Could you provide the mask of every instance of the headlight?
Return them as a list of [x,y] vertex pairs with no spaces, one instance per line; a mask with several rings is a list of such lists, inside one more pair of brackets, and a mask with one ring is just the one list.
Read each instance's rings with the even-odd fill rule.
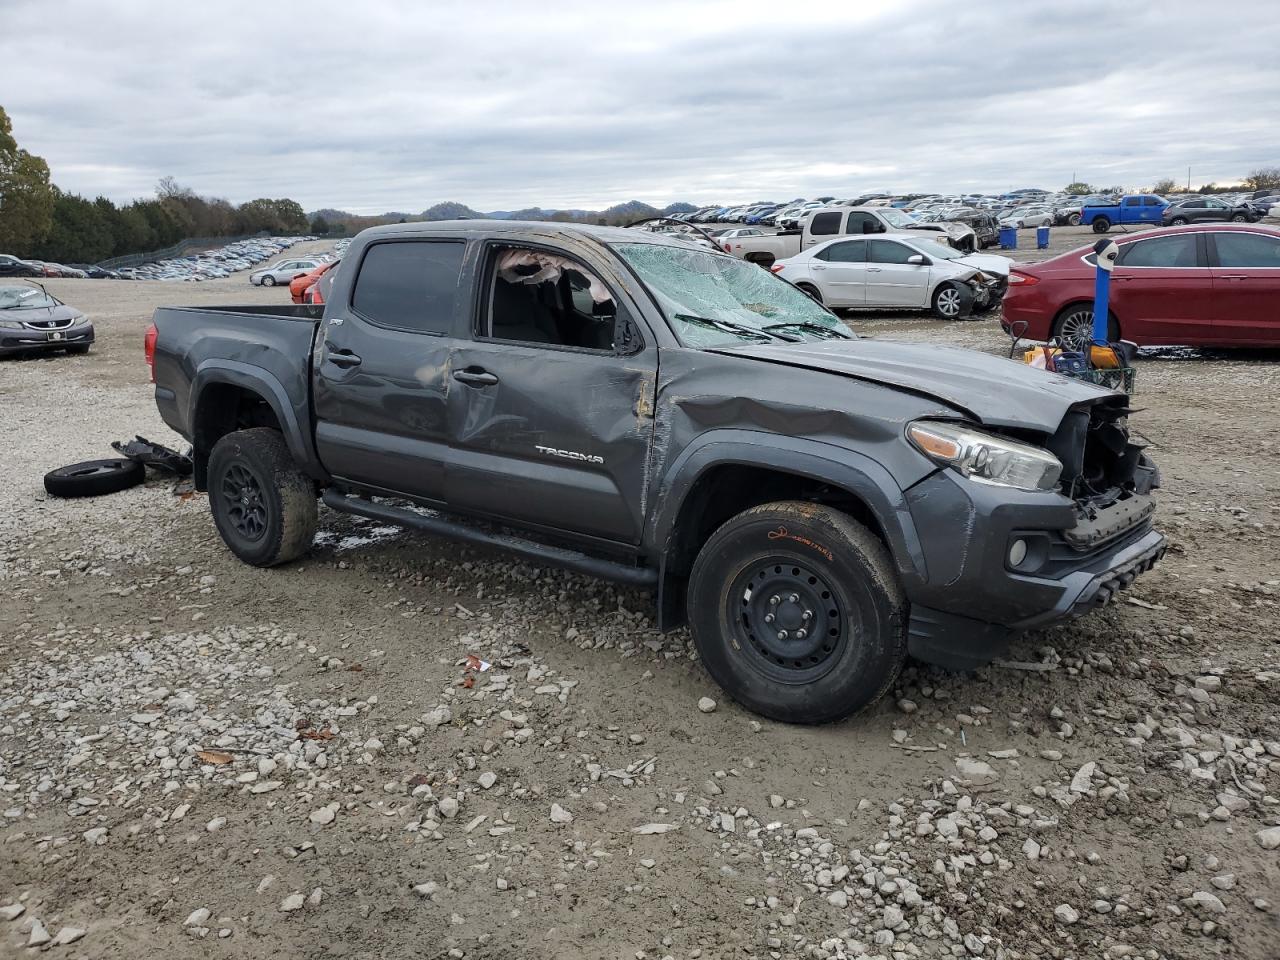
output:
[[80,315],[72,318],[72,326],[78,326],[84,324],[88,322],[88,317],[84,315]]
[[0,329],[22,329],[22,325],[21,321],[5,320],[0,319]]
[[920,421],[907,426],[907,437],[923,454],[936,462],[954,468],[966,477],[982,481],[1029,491],[1054,489],[1063,470],[1060,461],[1051,454],[1039,448],[952,424],[933,421]]

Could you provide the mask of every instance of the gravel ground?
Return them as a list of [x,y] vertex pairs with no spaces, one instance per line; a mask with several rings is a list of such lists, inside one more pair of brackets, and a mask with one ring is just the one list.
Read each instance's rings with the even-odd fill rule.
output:
[[[644,595],[325,511],[311,558],[270,572],[239,565],[218,541],[203,495],[180,497],[164,479],[96,501],[46,500],[40,478],[52,466],[110,453],[106,442],[135,434],[172,442],[150,399],[140,341],[157,304],[278,302],[288,295],[234,278],[195,285],[60,280],[49,286],[95,319],[100,341],[89,356],[0,362],[7,435],[0,529],[0,956],[135,957],[725,958],[730,957],[1275,958],[1280,926],[1280,649],[1276,627],[1280,380],[1275,355],[1162,351],[1140,362],[1137,427],[1151,440],[1165,479],[1160,520],[1173,550],[1118,606],[1024,639],[1002,664],[968,675],[910,665],[894,692],[864,717],[816,730],[759,721],[722,696],[695,661],[686,634],[657,635]],[[860,332],[1004,351],[1007,343],[992,320],[951,325],[909,315],[852,319]]]

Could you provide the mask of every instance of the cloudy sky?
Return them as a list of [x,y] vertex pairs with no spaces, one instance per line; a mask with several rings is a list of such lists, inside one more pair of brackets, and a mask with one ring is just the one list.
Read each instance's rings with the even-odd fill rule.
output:
[[261,196],[296,198],[307,209],[331,206],[359,212],[418,211],[440,200],[457,200],[486,211],[527,206],[600,208],[623,200],[725,202],[855,193],[861,190],[1000,191],[1023,186],[1060,188],[1074,175],[1097,185],[1143,186],[1161,178],[1234,181],[1261,165],[1280,165],[1280,22],[1274,0],[1028,2],[700,0],[501,2],[494,0],[310,0],[300,3],[0,0],[0,104],[10,113],[20,145],[47,158],[56,184],[70,191],[122,201],[150,194],[162,175],[234,203]]

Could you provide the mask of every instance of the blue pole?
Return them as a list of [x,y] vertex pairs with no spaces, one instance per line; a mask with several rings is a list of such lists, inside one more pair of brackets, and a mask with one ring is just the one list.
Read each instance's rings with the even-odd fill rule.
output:
[[1120,250],[1113,240],[1101,239],[1094,246],[1096,269],[1094,307],[1092,329],[1092,340],[1094,344],[1106,346],[1108,339],[1108,321],[1110,276]]
[[1105,345],[1108,339],[1108,325],[1110,270],[1100,267],[1096,269],[1092,337],[1094,344]]

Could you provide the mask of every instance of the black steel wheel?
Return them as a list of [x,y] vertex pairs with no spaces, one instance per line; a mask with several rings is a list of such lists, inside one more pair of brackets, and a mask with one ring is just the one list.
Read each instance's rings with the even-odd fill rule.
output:
[[268,516],[262,481],[251,469],[240,461],[231,464],[221,478],[218,494],[224,501],[223,506],[230,524],[241,538],[250,542],[260,540],[266,531]]
[[296,465],[280,432],[269,428],[254,428],[231,433],[218,440],[209,454],[208,487],[214,523],[226,544],[239,559],[256,566],[271,566],[295,559],[305,553],[313,541],[317,520],[316,486]]
[[825,723],[845,718],[876,701],[892,684],[906,655],[905,600],[887,549],[872,533],[848,515],[825,505],[787,500],[754,507],[730,519],[712,534],[698,555],[689,581],[688,616],[703,666],[731,697],[758,714],[787,723]]

